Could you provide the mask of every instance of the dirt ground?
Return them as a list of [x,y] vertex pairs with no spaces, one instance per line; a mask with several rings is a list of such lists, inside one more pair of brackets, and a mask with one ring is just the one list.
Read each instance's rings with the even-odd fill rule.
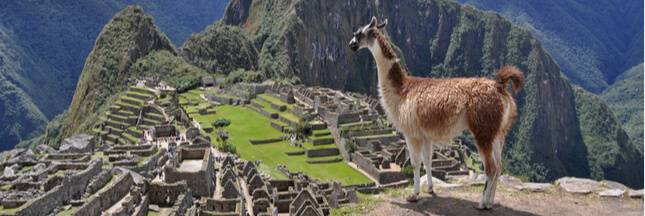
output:
[[643,199],[617,198],[608,198],[595,195],[576,195],[557,190],[546,192],[526,192],[500,186],[496,194],[495,203],[492,210],[483,211],[477,210],[473,207],[481,198],[483,187],[471,187],[443,189],[435,189],[436,195],[422,194],[418,203],[409,203],[405,201],[405,196],[412,194],[411,188],[401,189],[376,195],[373,200],[378,200],[373,209],[367,209],[366,215],[385,215],[389,216],[398,215],[503,215],[621,215],[644,215]]

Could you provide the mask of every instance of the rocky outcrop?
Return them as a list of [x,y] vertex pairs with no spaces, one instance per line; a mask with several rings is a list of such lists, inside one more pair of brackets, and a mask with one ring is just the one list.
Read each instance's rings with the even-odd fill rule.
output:
[[94,152],[95,144],[95,137],[90,135],[84,134],[79,135],[73,136],[68,138],[63,141],[59,150],[62,153],[92,153]]

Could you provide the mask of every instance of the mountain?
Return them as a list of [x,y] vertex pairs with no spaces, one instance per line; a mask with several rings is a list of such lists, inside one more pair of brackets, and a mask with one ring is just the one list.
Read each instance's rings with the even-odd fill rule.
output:
[[644,84],[643,80],[645,79],[643,63],[641,63],[626,71],[617,77],[615,82],[602,92],[601,97],[607,102],[625,131],[631,139],[637,146],[642,153],[643,151],[643,124],[644,126],[643,108],[645,105],[643,100]]
[[174,48],[169,39],[154,25],[152,16],[143,13],[143,9],[139,6],[129,6],[122,11],[116,14],[104,28],[97,38],[94,48],[88,57],[78,82],[75,94],[69,109],[69,115],[61,131],[62,137],[68,137],[78,132],[87,132],[96,121],[101,113],[100,108],[105,108],[104,104],[126,88],[128,84],[132,85],[137,74],[128,73],[131,66],[139,58],[143,57],[154,50],[166,50],[174,53]]
[[643,1],[621,0],[601,0],[592,2],[575,0],[551,0],[541,1],[519,0],[456,0],[459,2],[472,5],[483,11],[495,11],[519,26],[529,29],[542,43],[544,47],[553,57],[560,66],[564,74],[570,79],[573,84],[579,85],[588,91],[598,94],[615,82],[615,78],[624,71],[638,64],[643,62],[643,31],[644,27],[643,18]]
[[[518,117],[507,138],[503,155],[504,167],[507,172],[537,181],[551,181],[562,176],[603,178],[620,181],[634,188],[643,187],[643,155],[626,136],[607,104],[602,99],[572,85],[560,70],[556,62],[529,30],[517,26],[494,12],[482,12],[473,7],[444,0],[393,2],[323,1],[317,0],[268,1],[234,0],[229,5],[221,21],[207,27],[204,32],[191,36],[176,53],[162,35],[152,27],[151,18],[131,18],[143,16],[134,6],[120,13],[105,27],[85,65],[72,106],[58,137],[64,137],[88,130],[96,115],[101,112],[113,97],[128,84],[127,79],[166,64],[154,64],[156,58],[177,59],[178,54],[187,62],[199,68],[186,70],[198,75],[203,71],[213,74],[233,75],[234,68],[257,71],[266,76],[279,81],[325,86],[342,90],[357,91],[375,95],[377,81],[375,63],[368,51],[351,52],[347,44],[354,30],[368,22],[371,16],[390,19],[385,32],[408,71],[416,76],[445,77],[493,77],[502,65],[515,65],[525,72],[526,80],[523,90],[517,95]],[[113,28],[115,22],[128,19],[143,20],[135,25],[145,28]],[[124,50],[119,46],[101,46],[109,41],[151,49]],[[217,53],[221,50],[241,49],[239,53]],[[137,39],[143,35],[139,30],[152,34],[152,38]],[[611,135],[598,143],[598,135]],[[604,148],[620,151],[603,154]],[[128,59],[105,60],[126,55]],[[179,76],[187,77],[184,72],[178,70]],[[255,51],[258,56],[256,60],[252,55]],[[56,135],[47,134],[46,139]]]
[[[375,65],[369,52],[354,53],[349,50],[347,44],[354,30],[368,22],[371,16],[390,19],[386,32],[402,62],[412,75],[436,77],[493,77],[502,65],[516,65],[524,71],[527,80],[524,89],[517,97],[519,115],[507,138],[503,164],[508,172],[541,181],[549,181],[561,176],[573,176],[616,179],[636,187],[642,187],[642,153],[633,150],[634,143],[625,141],[623,137],[606,145],[613,146],[627,146],[625,152],[615,157],[627,163],[618,163],[622,168],[609,173],[597,170],[607,168],[595,162],[601,159],[589,138],[599,131],[587,129],[593,125],[603,125],[603,119],[585,118],[589,112],[601,113],[605,116],[614,116],[603,101],[595,97],[587,97],[585,90],[576,90],[562,73],[556,62],[529,30],[516,26],[495,12],[482,12],[471,6],[440,0],[389,2],[382,1],[370,2],[349,1],[343,2],[313,1],[266,1],[234,0],[229,5],[221,21],[208,29],[222,29],[226,26],[235,26],[243,29],[259,52],[257,70],[269,77],[280,79],[291,79],[296,76],[307,85],[320,85],[343,90],[365,92],[375,95],[377,78]],[[595,128],[616,134],[622,129],[618,123],[611,128]],[[579,104],[591,101],[602,108],[588,108]],[[189,39],[182,48],[193,47]]]
[[25,86],[36,86],[36,83],[46,81],[39,77],[35,77],[31,80],[24,77],[26,75],[31,77],[33,71],[38,70],[38,64],[34,62],[29,58],[27,53],[16,43],[16,36],[7,30],[0,23],[0,117],[3,121],[0,121],[0,151],[13,148],[13,144],[35,137],[43,132],[48,121],[45,115],[35,106],[28,93],[38,92],[40,90],[32,89],[24,89]]
[[38,134],[44,132],[44,126],[34,127],[26,127],[26,125],[41,125],[42,121],[46,122],[69,107],[84,63],[101,29],[118,11],[130,4],[139,3],[150,13],[158,17],[156,23],[168,33],[168,37],[180,45],[193,33],[202,31],[205,27],[221,17],[229,0],[168,1],[112,0],[93,0],[66,2],[60,1],[45,1],[41,0],[31,1],[8,0],[0,2],[0,30],[1,34],[0,64],[3,86],[13,85],[11,92],[24,92],[19,94],[13,94],[12,99],[0,96],[0,100],[4,101],[0,110],[19,110],[15,107],[24,107],[10,118],[4,118],[0,123],[0,149],[10,149],[17,143],[35,137],[27,134]]

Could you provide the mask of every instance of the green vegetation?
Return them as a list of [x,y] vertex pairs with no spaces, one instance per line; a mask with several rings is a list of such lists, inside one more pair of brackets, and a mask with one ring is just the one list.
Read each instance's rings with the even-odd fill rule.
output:
[[218,119],[214,122],[212,123],[213,127],[218,128],[226,127],[230,125],[232,120],[224,118],[219,118],[221,119]]
[[642,154],[643,150],[643,130],[644,120],[643,111],[644,103],[643,99],[644,85],[644,70],[643,63],[642,63],[626,71],[617,77],[615,83],[610,86],[602,92],[601,97],[606,101],[625,131]]
[[[319,178],[324,181],[327,179],[340,181],[344,184],[349,184],[366,183],[371,182],[369,179],[342,162],[323,164],[307,164],[305,160],[312,160],[305,155],[289,156],[283,153],[288,152],[302,151],[302,149],[292,146],[287,141],[283,141],[267,144],[253,145],[246,140],[249,139],[259,140],[264,139],[270,139],[283,136],[283,134],[270,127],[271,119],[253,111],[242,107],[224,105],[216,107],[217,114],[201,115],[192,116],[198,121],[204,123],[214,122],[223,116],[231,120],[232,124],[226,128],[229,133],[229,142],[235,145],[237,149],[237,153],[245,160],[260,160],[274,170],[278,164],[285,165],[292,171],[300,170],[309,175],[315,178]],[[276,178],[285,178],[278,170],[267,173],[272,175],[281,174],[273,177]],[[331,159],[338,156],[315,158],[316,160],[323,159]],[[214,134],[209,133],[213,140],[217,139]]]
[[255,70],[257,66],[257,60],[258,56],[256,50],[248,36],[244,33],[242,29],[236,26],[230,26],[220,25],[218,21],[215,24],[208,27],[201,33],[191,35],[182,47],[187,50],[193,53],[200,61],[201,68],[212,74],[228,74],[241,68],[245,70]]
[[249,71],[243,69],[239,69],[232,72],[225,78],[224,82],[220,83],[220,86],[224,86],[228,84],[232,84],[240,82],[251,83],[258,83],[263,81],[266,79],[262,73],[261,72]]
[[59,212],[57,215],[60,216],[67,216],[72,215],[70,214],[79,208],[78,206],[73,206],[69,209],[64,211]]
[[621,127],[616,117],[612,114],[608,105],[598,96],[588,92],[577,86],[574,88],[576,95],[576,109],[580,123],[580,127],[588,153],[590,173],[591,178],[597,180],[606,179],[620,182],[633,188],[639,188],[643,187],[643,155]]
[[354,205],[345,205],[337,209],[333,209],[331,212],[331,216],[357,215],[364,215],[369,213],[379,205],[379,203],[387,201],[384,198],[372,195],[373,194],[363,194],[359,192],[356,194],[360,197],[361,202]]

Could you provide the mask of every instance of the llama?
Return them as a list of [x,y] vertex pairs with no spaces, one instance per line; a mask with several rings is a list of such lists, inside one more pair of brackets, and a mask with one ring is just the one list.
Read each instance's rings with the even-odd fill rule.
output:
[[484,78],[461,78],[439,79],[408,76],[398,61],[396,54],[385,37],[380,31],[387,25],[387,19],[378,25],[374,16],[369,24],[357,30],[349,44],[351,50],[356,51],[362,48],[369,48],[377,64],[378,78],[378,86],[381,102],[386,111],[387,116],[397,129],[404,134],[406,140],[414,177],[414,192],[406,201],[416,202],[420,189],[420,168],[422,160],[426,168],[428,180],[427,193],[433,194],[432,174],[431,176],[433,147],[448,143],[466,129],[470,130],[477,141],[477,149],[483,158],[487,180],[481,201],[473,207],[481,210],[491,209],[494,202],[495,191],[502,168],[501,154],[506,134],[517,114],[515,101],[506,89],[510,79],[513,83],[513,93],[517,94],[524,82],[523,73],[515,67],[507,66],[500,69],[497,75],[496,81]]

